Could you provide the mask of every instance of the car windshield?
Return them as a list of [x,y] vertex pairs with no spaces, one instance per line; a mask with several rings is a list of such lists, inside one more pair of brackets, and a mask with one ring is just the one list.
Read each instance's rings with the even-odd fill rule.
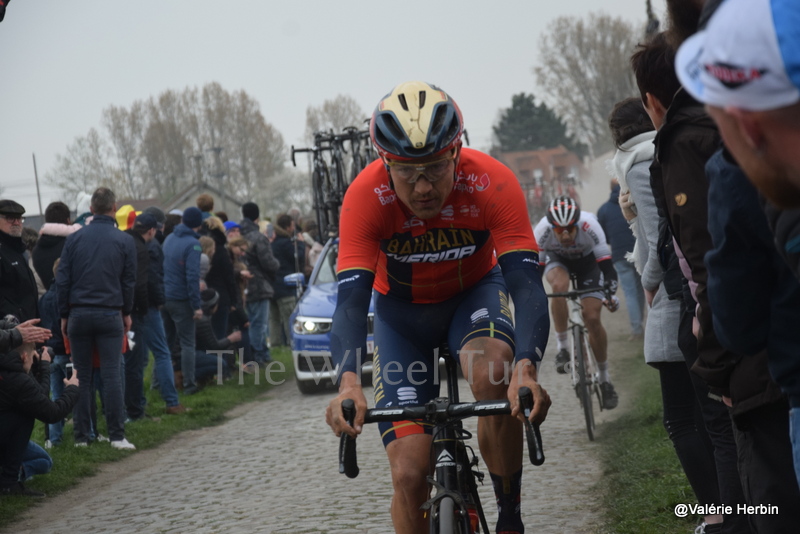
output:
[[320,263],[320,268],[314,281],[314,285],[337,282],[336,267],[338,256],[338,243],[333,243],[327,250],[326,254],[318,260]]

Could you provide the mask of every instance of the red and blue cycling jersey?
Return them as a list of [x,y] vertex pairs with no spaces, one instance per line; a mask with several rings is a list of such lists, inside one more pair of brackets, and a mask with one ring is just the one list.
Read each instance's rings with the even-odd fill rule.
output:
[[[383,163],[379,159],[368,166],[349,187],[342,207],[338,264],[339,294],[332,332],[332,353],[335,361],[340,362],[344,351],[356,349],[366,337],[366,319],[370,290],[407,302],[420,303],[437,303],[445,301],[474,286],[499,263],[517,310],[516,321],[539,320],[542,308],[547,317],[546,302],[541,285],[538,269],[538,249],[530,224],[524,195],[516,177],[507,167],[488,155],[465,148],[460,153],[453,188],[439,214],[429,219],[419,219],[401,202],[390,185],[389,176]],[[547,332],[534,335],[517,335],[516,356],[539,360],[546,344]]]

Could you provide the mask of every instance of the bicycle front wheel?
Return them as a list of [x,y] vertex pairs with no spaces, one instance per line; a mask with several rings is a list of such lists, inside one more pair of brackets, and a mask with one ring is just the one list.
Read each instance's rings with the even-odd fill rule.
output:
[[437,534],[462,534],[455,519],[455,503],[451,497],[443,497],[438,504],[438,514],[435,515],[437,523],[436,525],[437,529],[433,532]]
[[595,421],[594,420],[592,400],[591,381],[587,375],[584,348],[584,333],[581,328],[577,327],[573,329],[573,350],[574,360],[573,364],[577,375],[577,382],[576,386],[579,399],[583,408],[587,432],[590,441],[594,440]]

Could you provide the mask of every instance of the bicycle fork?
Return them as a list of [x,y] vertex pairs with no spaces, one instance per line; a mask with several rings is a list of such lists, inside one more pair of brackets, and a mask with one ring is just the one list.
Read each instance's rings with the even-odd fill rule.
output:
[[428,477],[428,481],[436,490],[436,494],[423,505],[423,510],[430,514],[431,533],[435,533],[438,523],[435,515],[439,513],[439,504],[446,496],[454,502],[455,521],[461,525],[461,532],[470,533],[478,532],[481,520],[478,509],[479,504],[475,503],[472,494],[472,489],[469,483],[470,475],[474,473],[479,479],[483,479],[483,473],[477,472],[472,472],[472,468],[477,465],[477,457],[471,463],[467,458],[467,451],[459,436],[461,430],[448,426],[443,429],[439,436],[434,438],[433,447],[434,477]]

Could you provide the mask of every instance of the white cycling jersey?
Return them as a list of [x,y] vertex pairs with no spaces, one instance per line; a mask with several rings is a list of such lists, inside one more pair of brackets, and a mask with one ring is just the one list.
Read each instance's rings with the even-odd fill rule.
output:
[[534,229],[535,238],[541,252],[554,254],[565,259],[579,259],[593,253],[597,262],[607,259],[611,259],[611,250],[608,244],[603,230],[595,215],[589,212],[582,211],[577,225],[578,229],[574,243],[568,246],[562,245],[556,236],[551,225],[546,216],[541,219]]

